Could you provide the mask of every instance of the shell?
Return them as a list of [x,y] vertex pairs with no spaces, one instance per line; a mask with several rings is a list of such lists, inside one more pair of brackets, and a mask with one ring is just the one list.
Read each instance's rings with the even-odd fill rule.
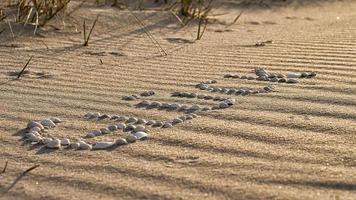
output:
[[36,132],[31,132],[26,134],[26,138],[32,142],[40,142],[44,139],[37,133],[36,135]]
[[148,136],[148,134],[142,131],[138,131],[140,132],[136,132],[132,134],[139,140],[146,139]]
[[126,116],[120,116],[117,121],[127,121],[129,118]]
[[155,92],[151,90],[147,91],[145,91],[139,95],[143,96],[151,96],[155,94]]
[[57,123],[61,123],[63,121],[56,117],[50,117],[49,119],[52,121],[57,124]]
[[41,123],[34,121],[32,121],[27,124],[27,128],[30,129],[35,127],[39,127],[42,131],[44,129],[43,125]]
[[280,80],[276,77],[272,78],[271,77],[270,82],[278,82]]
[[245,75],[241,76],[241,79],[247,79],[247,77],[248,76]]
[[232,78],[234,76],[231,74],[226,74],[222,77],[227,78]]
[[134,132],[142,132],[146,131],[146,128],[142,125],[138,125],[134,130]]
[[170,95],[173,97],[177,97],[181,96],[181,92],[175,91],[177,92],[174,92]]
[[54,139],[50,138],[46,137],[45,139],[44,137],[42,143],[46,145]]
[[125,138],[128,143],[132,143],[136,142],[137,139],[136,136],[132,135],[130,135]]
[[150,102],[146,100],[143,100],[145,101],[141,101],[140,103],[136,104],[141,107],[146,107],[150,105]]
[[117,120],[121,117],[117,115],[112,115],[114,116],[111,116],[110,120]]
[[187,116],[186,114],[186,119],[189,120],[193,119],[193,116],[189,114]]
[[174,118],[172,122],[174,123],[172,124],[182,123],[183,121],[183,120],[179,118],[175,118],[175,120]]
[[90,117],[90,118],[87,119],[95,119],[99,117],[100,116],[102,115],[98,112],[93,113]]
[[207,111],[212,109],[209,107],[204,107],[203,106],[202,111]]
[[139,124],[146,124],[147,122],[147,120],[143,119],[139,118],[141,119],[138,119],[136,123]]
[[89,144],[83,141],[79,141],[78,144],[79,142],[79,147],[76,149],[88,150],[92,149],[92,145]]
[[124,96],[123,95],[122,100],[128,101],[131,101],[137,99],[133,96]]
[[292,72],[287,74],[287,78],[300,78],[301,76],[301,74],[299,73],[294,73]]
[[91,132],[86,135],[87,138],[93,138],[102,134],[102,132],[98,130],[95,130]]
[[70,144],[70,147],[74,149],[79,149],[80,145],[80,143],[78,142],[74,142]]
[[159,127],[163,126],[163,123],[160,121],[156,121],[153,125],[153,127]]
[[85,114],[84,117],[86,119],[90,119],[93,115],[93,113],[91,112],[89,112]]
[[106,128],[109,129],[111,131],[115,131],[119,128],[115,125],[112,125]]
[[162,103],[155,101],[154,102],[150,102],[152,103],[148,106],[153,107],[161,107],[162,105]]
[[62,138],[64,139],[61,139],[61,145],[62,145],[66,146],[71,144],[70,140],[66,138]]
[[45,127],[52,128],[56,127],[56,125],[53,121],[49,119],[44,119],[46,120],[42,120],[40,123]]
[[192,113],[188,115],[192,116],[194,118],[200,117],[196,114]]
[[115,143],[117,143],[115,144],[119,146],[128,144],[129,143],[125,140],[127,139],[122,138],[118,138],[120,139],[117,139]]
[[180,104],[174,103],[169,106],[170,109],[175,109],[173,110],[178,109],[182,106]]
[[300,83],[299,82],[299,80],[291,78],[287,80],[287,83],[292,84]]
[[131,124],[129,124],[126,128],[125,130],[128,131],[135,130],[136,128],[137,127]]
[[278,82],[283,83],[287,82],[288,81],[284,78],[280,78],[278,81]]
[[97,118],[100,120],[104,119],[111,118],[111,116],[106,114],[102,114],[104,115],[101,115]]
[[101,128],[100,131],[102,134],[109,134],[111,131],[107,128]]
[[61,141],[58,139],[53,139],[53,140],[48,142],[46,145],[47,148],[53,149],[57,149],[61,147]]
[[31,128],[31,130],[30,128],[28,132],[36,132],[40,133],[41,132],[41,128],[37,126],[34,127]]
[[204,94],[201,94],[197,95],[197,98],[200,99],[204,99],[205,97],[205,95]]
[[156,121],[154,120],[150,120],[145,124],[148,125],[152,125],[156,123]]
[[163,128],[172,128],[173,126],[171,123],[167,122],[163,125]]
[[228,105],[233,105],[237,102],[236,101],[235,99],[226,99],[225,101],[224,99],[224,103],[226,103]]
[[182,105],[180,108],[180,110],[186,110],[190,107],[186,105]]
[[191,110],[198,110],[202,108],[198,105],[195,104],[193,105],[188,109]]
[[99,142],[95,143],[92,147],[93,150],[97,150],[110,148],[111,147],[115,145],[117,143],[115,142]]
[[218,104],[219,108],[222,109],[229,107],[229,105],[227,103],[223,102],[222,102]]
[[122,123],[120,123],[116,125],[118,129],[126,129],[126,124]]
[[137,118],[133,117],[131,117],[125,122],[130,123],[136,123],[137,122]]
[[256,78],[253,76],[248,76],[247,79],[250,80],[254,80]]
[[185,115],[177,117],[183,121],[187,120],[186,119],[186,116]]
[[210,100],[214,98],[213,96],[208,95],[203,98],[206,100]]

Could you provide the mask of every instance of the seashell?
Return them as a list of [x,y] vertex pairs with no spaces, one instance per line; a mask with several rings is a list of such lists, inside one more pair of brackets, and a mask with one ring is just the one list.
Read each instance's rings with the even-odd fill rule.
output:
[[167,122],[163,125],[163,128],[172,128],[173,126],[171,123]]
[[134,132],[142,132],[146,131],[146,129],[143,125],[139,125],[135,127]]
[[197,89],[198,88],[202,90],[208,90],[209,89],[209,85],[202,83],[201,83],[197,85]]
[[54,139],[50,141],[46,144],[47,149],[48,148],[53,149],[57,149],[61,147],[61,141],[58,139]]
[[256,78],[256,80],[261,81],[268,81],[268,77],[266,76],[260,76]]
[[230,105],[234,105],[236,102],[236,100],[234,99],[228,99],[224,100],[224,102],[225,103],[230,106]]
[[309,76],[307,76],[311,78],[317,76],[317,73],[316,72],[313,72],[309,73]]
[[42,142],[45,146],[46,145],[54,139],[50,138],[46,137],[47,138],[43,138]]
[[146,100],[145,100],[143,101],[142,101],[138,104],[136,104],[140,107],[146,107],[150,105],[150,102]]
[[125,116],[120,116],[117,121],[126,121],[130,118],[129,117]]
[[85,114],[84,117],[86,119],[90,119],[93,115],[95,113],[89,112]]
[[142,140],[147,138],[148,136],[148,134],[144,132],[141,131],[137,132],[133,133],[133,134],[137,139],[138,140]]
[[241,94],[243,96],[245,96],[249,95],[253,92],[251,90],[247,89],[248,90],[244,90],[246,91]]
[[137,118],[133,117],[131,117],[125,122],[130,123],[136,123],[137,122]]
[[43,125],[41,123],[34,121],[32,121],[27,124],[27,128],[30,129],[35,127],[39,127],[42,131],[44,129]]
[[96,113],[92,113],[92,115],[88,116],[87,120],[88,119],[89,120],[98,118],[101,114],[98,112],[94,112]]
[[111,131],[107,128],[101,128],[100,130],[101,134],[109,134]]
[[128,101],[131,101],[137,99],[133,96],[124,96],[123,95],[122,100]]
[[172,120],[173,125],[174,124],[181,123],[183,122],[183,120],[179,118],[176,118]]
[[188,109],[190,107],[186,105],[182,105],[179,110],[182,110],[183,111]]
[[134,97],[132,98],[139,99],[139,96],[135,94],[134,94],[130,96]]
[[291,78],[287,79],[287,82],[285,83],[294,84],[299,83],[299,80]]
[[218,104],[220,109],[223,109],[229,107],[229,105],[227,104],[228,103],[222,102]]
[[241,79],[247,79],[247,77],[248,76],[244,75],[239,78]]
[[86,137],[87,138],[92,138],[97,137],[95,136],[97,135],[92,132],[91,132],[87,134]]
[[197,95],[197,98],[200,99],[204,99],[205,97],[205,95],[203,94]]
[[177,97],[181,96],[181,92],[175,91],[177,92],[174,92],[170,95],[173,97]]
[[71,143],[69,139],[68,138],[65,138],[61,139],[61,145],[66,146],[70,145]]
[[37,126],[33,127],[27,132],[36,132],[40,133],[41,132],[41,128]]
[[213,96],[208,95],[203,98],[206,100],[210,100],[214,98]]
[[103,120],[104,119],[111,118],[111,116],[106,114],[102,114],[104,115],[100,115],[98,118],[98,120]]
[[288,81],[284,78],[280,78],[278,81],[278,82],[283,83],[287,82]]
[[299,73],[288,73],[287,76],[287,78],[300,78],[301,76],[301,74]]
[[251,76],[247,76],[247,79],[250,80],[255,80],[255,77]]
[[93,150],[97,150],[110,148],[111,147],[115,145],[117,143],[115,142],[96,142],[92,147]]
[[278,82],[280,80],[276,77],[274,77],[270,79],[270,82]]
[[163,123],[161,121],[157,121],[151,126],[155,127],[159,127],[163,126]]
[[61,123],[63,121],[56,117],[50,117],[49,119],[52,121],[57,124],[57,123]]
[[231,89],[227,88],[221,88],[223,89],[219,92],[224,93],[226,93]]
[[227,78],[232,78],[234,76],[231,74],[226,74],[222,77]]
[[31,133],[27,133],[26,136],[27,139],[32,142],[41,142],[43,140],[42,136],[41,136],[37,133],[36,135],[36,132],[29,132]]
[[198,105],[195,104],[193,105],[188,109],[191,110],[198,110],[202,108]]
[[192,113],[188,115],[192,116],[193,118],[197,118],[199,116],[196,114]]
[[106,128],[109,129],[111,131],[115,131],[119,128],[115,125],[112,125]]
[[188,114],[187,116],[186,114],[186,120],[190,120],[194,118],[192,115]]
[[136,142],[137,139],[136,136],[132,135],[130,135],[125,138],[128,143],[132,143]]
[[156,121],[154,120],[150,120],[145,124],[148,125],[152,125],[156,123]]
[[185,115],[177,117],[183,121],[187,120],[186,119],[186,116]]
[[125,131],[131,131],[136,129],[136,126],[135,126],[131,124],[130,124],[126,127]]
[[126,124],[122,123],[120,123],[115,126],[119,129],[124,129],[122,130],[126,129]]
[[141,119],[138,119],[136,123],[139,124],[146,124],[147,122],[147,120],[143,119],[139,118]]
[[308,77],[309,74],[306,72],[302,72],[300,78],[304,78]]
[[171,109],[175,109],[173,110],[181,108],[181,105],[176,103],[172,103],[174,104],[171,104],[169,108]]
[[204,107],[203,106],[202,111],[207,111],[212,109],[209,107]]
[[92,145],[87,143],[83,141],[79,141],[78,144],[79,142],[79,147],[77,149],[85,150],[89,150],[92,149]]
[[71,148],[75,149],[79,149],[80,147],[80,143],[78,142],[73,142],[75,143],[71,143],[70,146]]
[[241,77],[237,74],[233,74],[231,78],[238,79]]
[[279,73],[278,75],[277,73],[277,78],[285,78],[285,75]]
[[111,116],[110,120],[117,120],[121,117],[117,115],[112,115],[114,116]]
[[265,91],[269,92],[274,91],[272,86],[267,86],[263,88]]
[[219,101],[220,100],[220,96],[214,96],[213,100],[215,101]]
[[161,107],[162,109],[166,109],[170,107],[172,105],[169,103],[162,103]]
[[204,83],[206,84],[213,84],[218,82],[215,80],[209,80]]
[[231,89],[228,90],[230,91],[227,91],[227,94],[235,94],[237,90],[233,88]]
[[191,93],[187,96],[190,98],[196,98],[197,96],[197,94],[195,93]]
[[120,139],[117,139],[115,143],[117,143],[115,144],[119,146],[128,144],[129,143],[125,140],[127,139],[122,138],[118,138]]
[[183,97],[189,97],[190,93],[186,92],[182,92],[180,96]]
[[147,91],[145,91],[139,95],[143,96],[147,96],[145,97],[150,96],[151,96],[155,94],[155,92],[151,90]]
[[52,128],[56,127],[56,125],[53,121],[49,119],[44,119],[46,120],[42,120],[40,123],[45,127]]
[[257,67],[259,68],[255,68],[255,73],[257,76],[261,76],[265,75],[269,76],[269,74],[267,70],[266,70],[262,67]]
[[162,105],[162,103],[155,101],[153,102],[148,106],[153,107],[161,107]]

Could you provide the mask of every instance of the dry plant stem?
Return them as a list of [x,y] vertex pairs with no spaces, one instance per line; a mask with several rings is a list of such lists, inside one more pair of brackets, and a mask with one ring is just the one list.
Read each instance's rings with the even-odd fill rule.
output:
[[205,21],[203,30],[201,34],[199,39],[201,39],[203,35],[205,32],[207,26],[208,20],[208,19],[203,20]]
[[141,27],[144,31],[145,33],[160,52],[164,54],[162,55],[169,55],[166,52],[158,42],[149,31],[145,26],[143,22],[127,7],[127,8],[130,13],[135,19],[136,21]]
[[7,188],[6,192],[7,192],[13,188],[16,184],[18,182],[28,173],[33,170],[40,166],[41,165],[36,165],[32,167],[31,167],[20,174],[21,175],[17,177],[11,185]]
[[84,47],[85,45],[87,36],[86,38],[86,25],[85,20],[84,18],[83,25],[83,35],[84,39],[83,37],[84,41],[83,39],[84,43]]
[[31,56],[23,68],[19,74],[18,73],[17,79],[21,79],[20,78],[29,64],[33,57],[34,56]]
[[5,173],[7,168],[8,162],[7,160],[5,164],[5,165],[1,173],[1,174]]
[[[95,26],[98,20],[99,16],[100,15],[98,15],[95,20],[90,30],[88,35],[85,39],[84,46],[88,46],[88,45],[90,38],[90,37]],[[85,20],[84,22],[84,38],[86,34],[85,31]]]
[[9,20],[6,20],[10,29],[13,39],[15,38],[15,37],[11,24]]
[[243,11],[241,11],[239,15],[233,20],[234,21],[229,24],[227,24],[225,28],[227,28],[235,24],[236,23],[243,13]]

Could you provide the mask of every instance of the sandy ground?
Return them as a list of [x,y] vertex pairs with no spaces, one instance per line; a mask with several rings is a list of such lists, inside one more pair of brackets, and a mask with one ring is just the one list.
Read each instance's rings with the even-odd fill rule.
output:
[[[192,26],[182,30],[173,16],[168,13],[153,11],[144,11],[136,13],[167,52],[168,56],[162,56],[130,14],[124,11],[101,7],[89,7],[91,12],[80,10],[67,20],[65,29],[60,21],[54,25],[39,32],[40,36],[33,38],[19,36],[13,39],[7,29],[0,37],[0,168],[8,161],[8,167],[5,173],[0,175],[0,199],[7,199],[346,199],[356,199],[356,46],[356,3],[339,2],[314,6],[251,10],[247,10],[236,24],[227,29],[219,23],[210,24],[202,40],[192,43],[196,29]],[[237,98],[239,104],[224,110],[201,113],[201,117],[176,126],[172,129],[152,129],[148,140],[106,151],[46,150],[23,143],[17,133],[30,120],[37,120],[52,116],[60,117],[64,122],[57,128],[50,131],[53,136],[75,139],[84,135],[91,130],[109,125],[107,121],[97,123],[85,121],[82,117],[87,111],[160,119],[177,116],[178,112],[136,109],[133,103],[120,100],[123,95],[138,93],[150,89],[156,91],[156,95],[146,99],[168,102],[212,104],[205,100],[173,98],[169,94],[175,90],[205,93],[194,88],[196,83],[210,79],[216,79],[219,86],[259,88],[267,84],[263,82],[225,79],[223,75],[228,72],[241,73],[251,73],[256,66],[264,65],[268,70],[278,72],[301,71],[316,71],[318,76],[296,85],[276,84],[277,92]],[[82,46],[81,23],[84,15],[89,25],[100,12],[100,19],[87,48]],[[19,71],[30,56],[34,56],[29,68],[31,72],[18,81],[10,77],[11,72]],[[28,174],[8,193],[3,192],[21,172],[36,164],[41,166]],[[218,17],[219,22],[230,22],[239,11],[233,7],[225,11],[232,14]],[[273,44],[260,47],[253,46],[257,41],[274,40]],[[119,137],[115,134],[103,136],[100,140],[109,140]]]

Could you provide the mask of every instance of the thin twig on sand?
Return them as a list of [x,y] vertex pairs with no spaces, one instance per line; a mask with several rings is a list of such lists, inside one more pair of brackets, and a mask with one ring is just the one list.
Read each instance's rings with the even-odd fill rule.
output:
[[225,26],[225,28],[227,28],[235,24],[241,16],[243,13],[243,12],[242,10],[233,21]]
[[19,74],[18,73],[17,79],[21,79],[20,78],[29,64],[33,57],[34,56],[31,56],[23,68]]
[[88,45],[90,38],[90,37],[95,26],[98,20],[99,16],[98,14],[91,28],[87,37],[86,38],[86,34],[85,19],[83,24],[84,32],[84,37],[85,41],[84,42],[84,46],[88,46]]
[[13,188],[16,184],[18,182],[28,173],[33,170],[40,166],[41,165],[37,165],[33,166],[21,173],[13,182],[7,189],[6,192],[7,192]]
[[7,168],[8,162],[9,161],[6,161],[5,165],[1,173],[0,174],[1,174],[5,173]]

